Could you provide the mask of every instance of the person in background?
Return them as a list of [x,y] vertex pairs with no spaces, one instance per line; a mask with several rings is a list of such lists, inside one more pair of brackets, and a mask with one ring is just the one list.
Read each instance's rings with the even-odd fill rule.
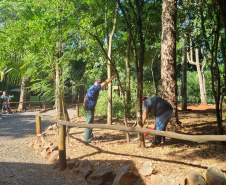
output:
[[[4,106],[3,105],[3,100],[0,96],[0,107]],[[0,112],[0,120],[2,120],[2,109]]]
[[9,98],[6,94],[6,91],[3,91],[3,93],[1,97],[3,101],[2,106],[3,113],[7,113],[5,112],[6,110],[8,115],[10,111],[9,108]]
[[[84,99],[84,102],[83,107],[86,113],[86,124],[90,124],[94,123],[94,113],[96,104],[98,99],[99,93],[99,91],[114,79],[114,78],[119,75],[116,73],[110,78],[106,80],[102,83],[101,84],[101,79],[96,79],[94,83],[87,91],[87,93]],[[93,138],[92,128],[85,128],[85,144],[89,144]]]
[[[142,97],[143,105],[142,124],[144,125],[145,122],[147,118],[148,113],[150,112],[155,118],[155,130],[166,131],[167,124],[168,124],[172,116],[173,110],[173,109],[170,103],[160,97],[152,97],[148,98],[144,96]],[[152,147],[157,146],[162,142],[164,143],[165,142],[165,138],[166,137],[162,136],[155,135],[155,139],[152,141],[151,145]]]

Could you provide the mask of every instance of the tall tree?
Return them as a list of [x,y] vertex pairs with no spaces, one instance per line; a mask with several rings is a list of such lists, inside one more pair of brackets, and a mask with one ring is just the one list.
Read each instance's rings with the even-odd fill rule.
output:
[[189,55],[188,51],[187,53],[187,58],[190,64],[195,65],[197,70],[199,81],[200,90],[201,102],[202,105],[207,105],[206,88],[205,81],[204,68],[206,64],[206,60],[205,56],[203,52],[203,48],[201,48],[202,53],[203,57],[203,62],[201,63],[200,64],[199,49],[197,46],[195,49],[195,60],[194,62],[193,55],[193,46],[191,38],[190,40],[190,58]]
[[225,31],[224,30],[225,38],[225,42],[226,40],[226,1],[224,0],[217,0],[219,7],[219,8],[222,18]]
[[176,65],[176,30],[177,8],[177,1],[175,0],[163,0],[162,5],[162,29],[161,50],[161,70],[162,90],[162,97],[166,100],[168,100],[171,104],[173,108],[173,110],[172,121],[177,124],[179,123],[178,117],[177,106],[177,86]]
[[[184,29],[183,38],[182,55],[182,66],[181,87],[182,105],[182,110],[187,110],[187,102],[188,98],[187,93],[187,34],[187,30],[189,23],[189,21],[187,13],[187,5],[185,4],[185,10],[184,8],[185,15],[185,19],[182,24],[183,24],[182,28]],[[183,3],[187,3],[187,2],[188,1],[184,0]]]
[[[128,3],[123,1],[118,1],[119,5],[125,20],[127,26],[127,30],[131,39],[133,47],[135,65],[137,76],[137,92],[136,111],[137,123],[139,127],[142,127],[142,106],[143,84],[143,68],[145,56],[145,30],[143,29],[145,25],[143,23],[148,23],[143,20],[145,20],[144,13],[145,8],[150,7],[148,8],[152,7],[147,5],[149,4],[142,0],[142,1],[135,0],[133,4],[130,0]],[[143,147],[145,146],[143,134],[139,134],[139,138],[138,147]],[[136,30],[135,32],[133,31]]]
[[131,91],[130,84],[131,72],[130,57],[131,40],[131,37],[129,33],[128,32],[127,41],[126,57],[125,61],[126,63],[126,100],[127,110],[130,116],[131,102]]
[[[113,27],[110,36],[108,36],[108,31],[107,16],[107,12],[105,16],[106,33],[107,42],[108,48],[108,58],[111,59],[112,57],[112,47],[113,37],[115,33],[117,19],[118,9],[118,2],[116,5],[115,11],[115,15],[113,21]],[[107,120],[107,124],[111,125],[112,123],[112,85],[111,81],[108,85],[108,109]],[[111,78],[111,63],[108,59],[107,66],[107,72],[108,78]],[[107,8],[106,9],[107,11]]]
[[183,40],[182,57],[182,79],[181,88],[182,104],[182,110],[187,110],[187,56],[186,58],[187,52],[187,39],[185,35],[184,36]]
[[[219,42],[220,36],[220,32],[222,28],[222,19],[220,19],[220,15],[219,6],[216,1],[210,1],[207,3],[203,1],[199,1],[199,11],[201,19],[200,25],[202,30],[203,36],[204,41],[207,55],[207,59],[210,64],[211,75],[212,81],[212,89],[214,96],[216,107],[217,127],[218,125],[217,133],[219,134],[223,134],[222,117],[222,104],[224,92],[225,85],[226,84],[222,83],[220,71],[220,65],[218,59]],[[225,65],[224,68],[225,70]]]

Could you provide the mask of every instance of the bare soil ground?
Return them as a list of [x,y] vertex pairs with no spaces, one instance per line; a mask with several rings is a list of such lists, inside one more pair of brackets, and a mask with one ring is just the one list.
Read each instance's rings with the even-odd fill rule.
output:
[[[84,137],[84,129],[80,128],[70,128],[70,138],[67,144],[67,156],[72,159],[77,158],[81,160],[88,159],[91,163],[92,167],[95,169],[100,166],[111,166],[114,172],[118,170],[120,166],[133,163],[138,170],[139,170],[146,161],[152,162],[159,174],[164,176],[168,176],[171,174],[176,174],[179,176],[185,176],[191,171],[195,170],[205,177],[206,170],[209,166],[214,165],[221,169],[225,175],[226,171],[226,146],[221,142],[209,142],[201,144],[187,141],[166,138],[166,143],[160,146],[154,148],[150,147],[150,143],[154,136],[150,136],[146,137],[146,148],[137,148],[137,143],[135,142],[127,145],[124,132],[110,130],[94,129],[93,131],[94,135],[94,139],[90,145],[86,145],[83,143]],[[188,106],[188,111],[182,111],[179,105],[179,118],[182,123],[182,127],[177,132],[194,135],[212,135],[216,133],[217,123],[216,125],[215,106],[213,105],[203,106],[194,104]],[[95,123],[106,123],[106,117],[99,116],[95,116]],[[150,177],[142,177],[142,183],[140,180],[139,184],[150,184]],[[154,120],[150,117],[147,121],[147,123],[150,127],[154,127]],[[78,118],[73,118],[72,121],[85,122],[85,117],[80,117]],[[48,139],[57,143],[57,138],[53,135],[48,135]],[[130,140],[136,139],[138,134],[130,133]],[[114,119],[114,124],[123,125],[123,121]],[[130,120],[130,124],[134,124],[134,120]]]

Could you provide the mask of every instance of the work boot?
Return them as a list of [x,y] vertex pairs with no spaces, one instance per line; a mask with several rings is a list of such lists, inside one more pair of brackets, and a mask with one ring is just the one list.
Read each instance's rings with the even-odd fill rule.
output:
[[161,136],[161,143],[165,143],[165,136]]
[[161,142],[161,136],[159,136],[155,135],[155,139],[151,142],[151,147],[159,146]]

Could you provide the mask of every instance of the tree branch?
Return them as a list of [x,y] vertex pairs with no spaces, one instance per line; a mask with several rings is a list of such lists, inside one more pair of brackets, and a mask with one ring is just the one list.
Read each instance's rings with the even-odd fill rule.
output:
[[201,47],[201,52],[203,56],[203,60],[202,64],[201,71],[203,71],[206,64],[206,60],[204,52],[203,47]]
[[196,65],[196,62],[193,61],[193,53],[192,49],[193,49],[192,45],[192,41],[190,39],[190,53],[191,57],[189,56],[189,52],[187,52],[187,58],[189,63],[193,65]]

